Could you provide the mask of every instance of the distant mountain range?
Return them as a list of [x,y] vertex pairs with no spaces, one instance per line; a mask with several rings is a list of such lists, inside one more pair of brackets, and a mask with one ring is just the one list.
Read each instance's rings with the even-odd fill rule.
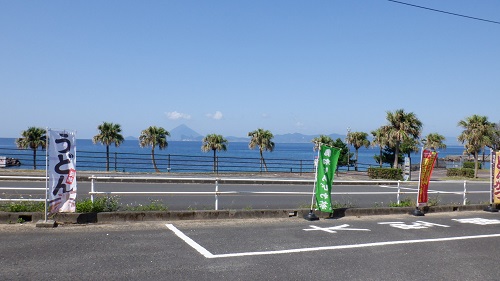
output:
[[[201,142],[204,136],[198,133],[190,128],[184,124],[182,124],[169,131],[170,133],[169,141],[197,141]],[[298,133],[286,133],[288,134],[274,135],[273,141],[276,143],[309,143],[314,138],[320,135],[306,135]],[[223,136],[230,142],[249,142],[249,137]],[[450,137],[446,137],[446,145],[460,145],[456,140],[456,138]],[[333,134],[327,135],[334,140],[338,138],[345,142],[346,135],[337,134],[333,133]],[[128,136],[126,139],[137,140],[137,137]]]
[[170,133],[170,140],[175,141],[200,141],[202,140],[204,136],[196,132],[187,126],[183,124],[169,131]]
[[[170,135],[169,140],[176,141],[202,141],[204,136],[198,133],[187,126],[183,124],[169,131],[171,136]],[[298,133],[287,133],[289,134],[274,135],[273,141],[276,143],[306,143],[310,142],[314,138],[319,136],[317,135],[305,135]],[[230,142],[249,142],[249,137],[223,136]],[[328,135],[333,139],[341,138],[343,140],[345,136],[337,134]]]

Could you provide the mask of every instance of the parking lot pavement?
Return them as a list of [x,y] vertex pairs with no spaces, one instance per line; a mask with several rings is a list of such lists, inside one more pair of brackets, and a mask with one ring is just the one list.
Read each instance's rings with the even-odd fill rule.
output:
[[52,229],[38,229],[31,224],[21,225],[0,225],[0,259],[3,280],[71,278],[75,280],[94,280],[98,279],[119,280],[283,280],[330,279],[343,280],[403,280],[407,279],[430,280],[496,280],[500,272],[495,258],[500,248],[500,217],[499,213],[475,212],[457,212],[429,214],[423,217],[403,215],[360,217],[347,217],[331,220],[307,221],[301,218],[183,221],[178,221],[76,226],[62,226]]
[[424,243],[434,243],[486,238],[500,238],[500,216],[496,214],[477,212],[431,215],[422,217],[394,215],[390,216],[365,217],[361,218],[349,217],[338,219],[314,221],[313,222],[297,218],[288,220],[284,219],[255,222],[255,228],[251,222],[233,221],[222,223],[201,222],[196,224],[177,222],[167,225],[178,237],[206,258],[220,258],[287,254],[361,248]]

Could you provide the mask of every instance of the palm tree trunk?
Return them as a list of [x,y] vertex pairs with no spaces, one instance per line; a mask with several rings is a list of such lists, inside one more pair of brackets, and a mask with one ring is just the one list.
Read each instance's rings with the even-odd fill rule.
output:
[[379,163],[381,169],[383,165],[382,156],[382,148],[380,145],[379,154]]
[[36,169],[36,149],[33,149],[33,165],[35,171]]
[[216,151],[217,150],[213,149],[214,156],[212,157],[214,157],[213,162],[213,171],[215,174],[216,170]]
[[354,159],[356,159],[355,166],[355,171],[358,171],[358,149],[355,150],[355,154],[356,158]]
[[268,172],[267,164],[266,163],[263,157],[263,153],[261,149],[260,151],[261,161],[263,164],[266,172]]
[[408,153],[409,165],[409,176],[408,180],[411,180],[411,169],[412,163],[410,154],[412,153]]
[[160,171],[157,167],[155,160],[154,151],[154,145],[152,149],[152,155],[151,153],[152,157],[152,160],[154,168],[156,172],[160,172]]
[[109,145],[106,145],[106,171],[109,171]]
[[474,177],[477,178],[478,176],[478,153],[476,152],[473,153],[475,166],[474,173]]
[[395,157],[394,161],[393,168],[397,169],[398,167],[399,150],[400,142],[397,142],[395,148]]

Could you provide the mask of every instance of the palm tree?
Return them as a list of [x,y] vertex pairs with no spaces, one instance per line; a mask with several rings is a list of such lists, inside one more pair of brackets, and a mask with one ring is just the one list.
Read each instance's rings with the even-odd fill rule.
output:
[[30,127],[21,133],[22,137],[15,140],[15,142],[18,148],[27,149],[33,149],[33,167],[36,171],[36,153],[39,146],[43,149],[46,148],[47,143],[46,142],[46,129],[38,127]]
[[487,116],[473,115],[457,122],[459,126],[465,129],[462,132],[458,137],[458,141],[463,142],[465,149],[465,153],[474,155],[475,169],[475,176],[477,179],[478,167],[478,154],[484,147],[492,144],[492,139],[494,132],[494,124],[489,122]]
[[92,138],[93,143],[95,144],[99,142],[106,146],[106,171],[109,171],[109,146],[114,143],[115,147],[119,147],[120,144],[124,142],[124,138],[121,133],[122,129],[121,130],[121,125],[108,122],[103,122],[102,124],[98,125],[97,130],[98,128],[99,133]]
[[367,147],[370,145],[370,141],[367,139],[368,135],[367,133],[363,132],[351,132],[353,133],[349,133],[347,141],[347,143],[352,144],[355,149],[355,171],[358,171],[358,152],[360,147],[365,146],[363,147]]
[[313,151],[318,151],[320,147],[321,144],[327,145],[328,146],[333,147],[334,142],[332,138],[329,136],[323,135],[319,135],[321,136],[312,139],[311,142],[314,143]]
[[411,181],[411,165],[412,167],[411,154],[412,152],[418,153],[420,144],[418,140],[414,138],[407,138],[402,142],[400,146],[400,150],[401,154],[406,154],[408,158],[409,162],[408,164],[410,168],[410,173],[409,178]]
[[[427,148],[433,150],[442,149],[446,149],[447,146],[444,142],[446,138],[443,136],[437,133],[430,133],[422,140],[423,144],[423,148],[425,149]],[[436,166],[439,167],[439,156],[436,160]]]
[[265,130],[261,128],[260,128],[256,130],[248,133],[248,136],[251,137],[249,144],[249,149],[253,149],[257,146],[259,147],[261,166],[262,168],[262,163],[264,166],[267,173],[268,170],[263,155],[263,151],[267,151],[271,152],[274,150],[275,144],[276,143],[272,142],[273,135],[269,130]]
[[142,131],[139,137],[139,143],[140,147],[152,146],[151,154],[153,165],[156,172],[161,172],[157,167],[154,154],[155,146],[156,148],[157,144],[160,150],[165,149],[168,145],[167,136],[170,136],[170,133],[162,127],[151,126],[146,129]]
[[382,167],[383,165],[383,152],[383,148],[387,146],[388,146],[388,141],[386,133],[384,131],[385,126],[383,126],[371,132],[371,133],[373,137],[371,144],[374,148],[374,146],[379,146],[379,166]]
[[213,163],[213,169],[214,173],[217,171],[216,166],[216,151],[226,151],[227,149],[227,145],[228,141],[221,135],[215,134],[207,134],[202,140],[202,144],[201,149],[203,152],[207,152],[211,150],[213,151],[214,162]]
[[403,141],[407,139],[419,139],[421,134],[422,127],[422,123],[413,112],[407,113],[402,109],[399,109],[394,112],[387,112],[386,118],[389,124],[385,126],[384,130],[386,130],[388,138],[390,144],[394,146],[395,154],[394,164],[393,167],[396,168],[398,167],[398,162],[400,146]]
[[489,147],[493,150],[495,151],[499,149],[500,147],[500,122],[494,124],[492,140],[492,142],[490,146],[487,147]]
[[424,149],[427,148],[434,150],[441,149],[446,149],[447,146],[444,142],[446,138],[443,136],[437,133],[429,133],[424,139],[423,141],[422,141],[424,145]]

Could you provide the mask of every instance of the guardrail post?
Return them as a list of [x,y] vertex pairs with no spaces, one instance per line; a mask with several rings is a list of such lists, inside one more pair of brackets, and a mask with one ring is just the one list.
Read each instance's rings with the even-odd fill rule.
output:
[[91,178],[91,202],[94,203],[94,175],[92,175]]
[[463,204],[465,207],[467,199],[466,195],[467,189],[467,181],[464,180],[464,185],[463,200]]
[[219,192],[218,187],[218,178],[216,178],[215,181],[215,210],[218,210],[218,190]]
[[400,189],[401,191],[400,186],[400,180],[398,180],[397,187],[397,203],[399,206],[400,202]]

